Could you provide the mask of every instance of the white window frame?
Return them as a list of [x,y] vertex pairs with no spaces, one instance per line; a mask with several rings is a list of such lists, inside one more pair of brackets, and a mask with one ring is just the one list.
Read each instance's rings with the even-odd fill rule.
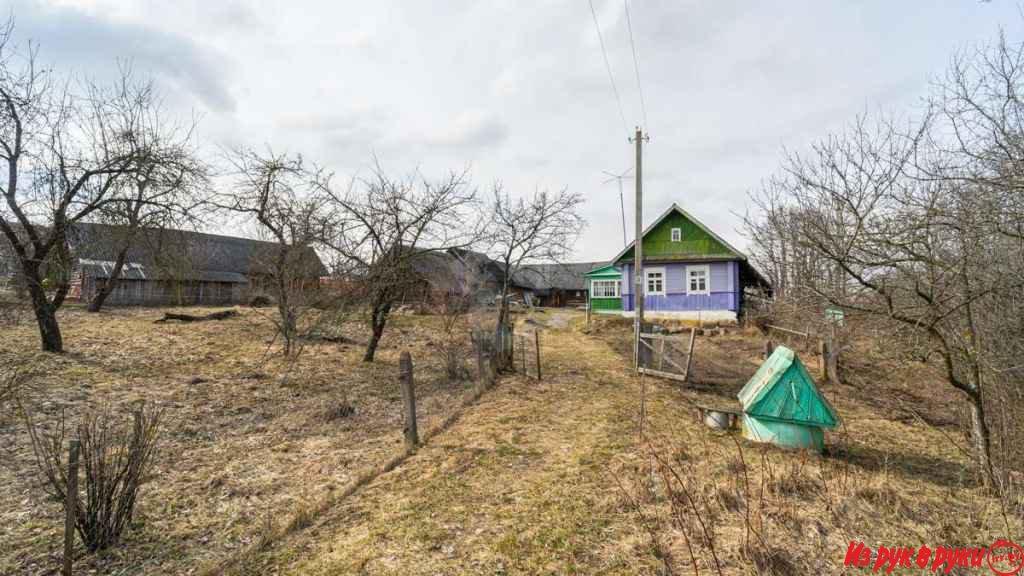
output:
[[[621,284],[619,280],[615,279],[604,279],[602,280],[593,280],[591,288],[591,298],[617,298],[621,297]],[[611,285],[613,295],[609,295],[607,292],[608,285]],[[603,290],[599,293],[597,289],[599,284]]]
[[[653,268],[644,268],[644,281],[643,286],[646,295],[666,295],[667,281],[666,269],[663,267],[655,267]],[[650,279],[652,274],[660,274],[661,290],[659,291],[652,291],[649,289]]]
[[[711,293],[711,282],[710,265],[688,265],[686,268],[686,286],[688,294],[703,295],[707,295]],[[703,290],[697,290],[693,289],[693,273],[699,271],[703,271],[705,287]]]
[[681,228],[671,228],[671,242],[681,242]]

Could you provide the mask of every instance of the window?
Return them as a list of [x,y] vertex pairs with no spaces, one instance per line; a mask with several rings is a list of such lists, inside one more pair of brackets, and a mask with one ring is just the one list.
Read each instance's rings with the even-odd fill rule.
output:
[[617,280],[594,280],[592,283],[592,298],[616,298],[620,296],[620,282]]
[[654,269],[645,269],[646,289],[646,294],[651,295],[665,295],[665,268],[656,268]]
[[704,265],[700,266],[687,266],[688,292],[692,294],[709,294],[710,277],[709,266]]
[[671,242],[681,242],[681,228],[671,228]]

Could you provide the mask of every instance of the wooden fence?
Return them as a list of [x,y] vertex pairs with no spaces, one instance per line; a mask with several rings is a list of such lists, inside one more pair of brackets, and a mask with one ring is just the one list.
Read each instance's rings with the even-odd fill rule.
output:
[[524,375],[533,377],[538,380],[542,380],[541,353],[541,340],[539,331],[535,331],[530,334],[517,335],[515,339],[515,349],[513,366]]
[[821,380],[827,380],[835,383],[839,383],[838,368],[838,351],[829,339],[822,338],[807,331],[802,331],[776,325],[769,324],[765,325],[770,338],[766,343],[765,358],[769,355],[777,343],[775,339],[802,354],[805,360],[810,357],[815,358],[814,366]]

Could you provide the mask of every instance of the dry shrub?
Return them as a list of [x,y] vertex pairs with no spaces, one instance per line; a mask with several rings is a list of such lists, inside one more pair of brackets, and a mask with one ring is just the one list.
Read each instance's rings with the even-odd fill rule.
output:
[[471,295],[454,292],[448,292],[436,297],[436,307],[441,317],[442,322],[439,348],[444,362],[446,376],[449,382],[456,382],[468,379],[471,375],[467,365],[466,360],[471,354],[472,349],[466,337],[468,329],[467,316],[472,310],[474,303]]
[[327,404],[323,410],[322,416],[324,421],[327,423],[347,418],[355,414],[355,407],[350,404],[346,399],[341,401]]
[[801,573],[788,552],[782,548],[776,547],[753,547],[748,553],[748,557],[753,565],[757,574],[764,576],[795,576]]
[[252,296],[249,300],[249,306],[253,308],[264,308],[269,307],[274,305],[274,300],[269,296],[265,294],[257,294]]
[[[143,403],[133,410],[131,425],[107,407],[85,414],[75,430],[81,443],[80,474],[78,496],[77,532],[88,550],[94,552],[115,545],[131,521],[140,491],[152,463],[159,437],[163,410],[146,407]],[[45,487],[50,494],[62,502],[66,501],[68,463],[65,447],[66,428],[63,413],[54,430],[47,431],[38,428],[26,413],[26,419],[37,464],[46,481]]]
[[15,301],[9,301],[0,296],[0,326],[7,327],[12,327],[20,325],[24,321],[27,316],[28,310],[27,306],[22,303]]

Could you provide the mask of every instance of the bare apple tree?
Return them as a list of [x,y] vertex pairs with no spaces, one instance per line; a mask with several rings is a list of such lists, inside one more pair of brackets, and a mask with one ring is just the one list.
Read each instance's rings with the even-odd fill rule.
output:
[[369,327],[371,332],[363,361],[372,362],[393,308],[421,280],[414,267],[415,260],[431,253],[472,246],[480,237],[480,228],[474,222],[474,209],[477,203],[476,191],[469,186],[465,172],[453,172],[435,182],[418,174],[400,179],[388,176],[378,162],[371,177],[359,182],[354,182],[343,191],[333,189],[328,181],[322,185],[333,215],[333,228],[326,245],[338,256],[350,283],[357,284],[369,307]]
[[123,69],[118,81],[110,85],[59,80],[52,71],[39,66],[35,47],[20,48],[14,44],[12,20],[0,30],[0,158],[6,178],[0,184],[0,231],[13,252],[38,325],[43,351],[63,352],[64,344],[56,314],[70,290],[71,263],[66,239],[69,229],[111,203],[120,184],[145,165],[162,164],[160,142],[155,133],[165,128],[153,118],[159,100],[152,83],[135,81],[129,69]]
[[209,186],[209,168],[198,158],[189,129],[181,131],[180,137],[174,129],[163,132],[153,130],[154,136],[166,140],[158,145],[162,150],[158,158],[148,159],[140,162],[137,170],[117,185],[110,202],[97,211],[99,221],[108,225],[102,229],[103,238],[98,239],[107,248],[113,251],[114,261],[109,277],[101,283],[87,306],[88,312],[99,312],[106,300],[116,288],[130,252],[134,248],[145,248],[146,239],[141,237],[147,229],[176,228],[198,224],[200,209]]
[[241,148],[228,153],[228,159],[234,168],[235,184],[230,194],[224,194],[219,204],[229,210],[251,217],[258,224],[260,232],[274,244],[274,248],[253,255],[251,278],[263,277],[263,287],[269,289],[279,313],[274,320],[284,345],[283,352],[288,357],[298,351],[297,345],[302,317],[310,310],[318,290],[319,279],[324,273],[314,251],[319,242],[325,237],[328,219],[318,170],[308,167],[300,156],[278,155],[269,150],[264,156],[251,149]]
[[[585,224],[579,211],[584,201],[582,195],[563,189],[555,193],[544,190],[536,190],[532,196],[512,198],[499,183],[494,188],[492,201],[487,212],[487,228],[490,247],[489,252],[497,263],[501,272],[499,298],[497,310],[496,342],[500,332],[509,319],[509,293],[513,280],[519,272],[523,264],[530,262],[563,262],[572,252],[573,246]],[[499,368],[504,368],[511,359],[506,356],[499,355]]]

